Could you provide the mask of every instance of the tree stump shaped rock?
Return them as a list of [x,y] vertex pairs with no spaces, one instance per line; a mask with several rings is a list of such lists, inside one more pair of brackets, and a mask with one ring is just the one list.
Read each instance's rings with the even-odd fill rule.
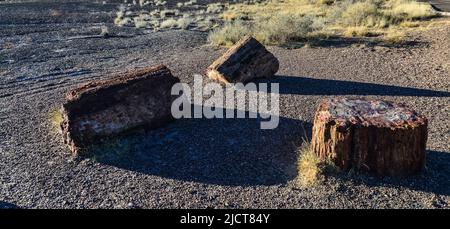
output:
[[347,170],[351,168],[379,176],[390,176],[401,177],[415,174],[421,171],[425,163],[425,158],[427,135],[427,119],[403,105],[386,101],[343,98],[324,99],[320,104],[315,115],[313,127],[311,149],[321,160],[330,160],[343,170]]
[[170,70],[161,64],[160,66],[143,68],[116,75],[107,80],[103,80],[91,82],[69,91],[66,95],[66,101],[62,108],[62,113],[63,121],[61,124],[62,131],[65,143],[68,144],[73,154],[78,155],[80,152],[79,148],[84,148],[103,139],[126,133],[136,129],[149,129],[158,127],[167,123],[173,119],[171,112],[171,105],[175,97],[171,95],[171,87],[180,80],[172,76]]
[[271,53],[259,42],[251,36],[245,36],[241,39],[228,50],[225,53],[225,54],[215,61],[207,68],[206,73],[209,78],[225,84],[234,83],[244,83],[256,78],[268,78],[273,76],[279,69],[279,63],[276,57]]

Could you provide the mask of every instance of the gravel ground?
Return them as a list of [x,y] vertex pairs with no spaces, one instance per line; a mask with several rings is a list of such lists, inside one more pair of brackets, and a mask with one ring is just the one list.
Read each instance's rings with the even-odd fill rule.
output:
[[[274,130],[259,130],[259,119],[193,119],[179,120],[161,129],[119,139],[116,144],[106,144],[95,149],[93,158],[73,158],[50,121],[50,113],[61,105],[66,90],[80,83],[105,77],[111,73],[148,65],[165,64],[184,82],[192,83],[193,73],[200,73],[225,50],[206,46],[206,32],[176,31],[148,32],[131,28],[118,28],[111,24],[117,3],[91,3],[78,1],[53,3],[49,2],[0,3],[0,208],[266,208],[450,208],[450,19],[437,19],[426,29],[418,29],[409,35],[410,42],[405,46],[390,47],[374,44],[360,45],[355,41],[341,41],[327,42],[309,48],[289,49],[274,47],[268,48],[279,58],[281,66],[277,76],[269,81],[280,83],[280,126]],[[295,184],[297,148],[302,142],[304,125],[309,135],[316,102],[324,97],[343,96],[377,98],[403,102],[428,117],[430,121],[427,151],[427,169],[420,175],[409,179],[373,178],[364,175],[344,174],[329,175],[322,185],[311,187],[299,187]],[[102,24],[108,25],[113,36],[108,38],[86,38],[82,36],[98,35]],[[52,9],[62,13],[56,17]]]

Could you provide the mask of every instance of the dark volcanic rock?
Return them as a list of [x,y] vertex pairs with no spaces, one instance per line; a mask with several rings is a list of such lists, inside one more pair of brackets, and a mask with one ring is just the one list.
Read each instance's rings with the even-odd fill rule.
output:
[[179,82],[179,78],[173,77],[169,69],[162,65],[159,66],[139,69],[115,76],[108,80],[91,82],[75,89],[69,91],[66,95],[67,102],[63,105],[62,110],[64,120],[61,124],[64,140],[74,154],[80,154],[79,149],[94,143],[103,138],[129,132],[136,129],[143,128],[155,128],[163,125],[172,120],[171,109],[172,100],[176,98],[171,95],[171,88],[175,83]]

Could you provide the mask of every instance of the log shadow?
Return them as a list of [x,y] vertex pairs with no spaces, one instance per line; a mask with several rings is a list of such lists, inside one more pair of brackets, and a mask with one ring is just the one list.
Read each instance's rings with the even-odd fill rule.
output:
[[255,81],[258,83],[279,83],[279,93],[282,94],[311,95],[362,95],[360,96],[369,95],[392,96],[409,96],[432,97],[450,97],[450,92],[416,88],[386,85],[371,83],[356,82],[339,80],[319,79],[305,77],[289,76],[278,75],[271,79],[262,79]]
[[7,202],[1,201],[0,202],[0,209],[19,209],[19,207],[18,206]]
[[326,38],[313,38],[303,41],[289,42],[281,46],[288,49],[295,49],[304,47],[307,44],[314,48],[341,48],[350,47],[356,45],[363,45],[367,47],[372,47],[379,46],[391,48],[414,48],[426,45],[429,42],[409,40],[405,40],[399,43],[392,43],[386,42],[376,38],[379,37],[375,34],[365,38],[349,37],[333,36]]
[[[357,185],[362,184],[371,187],[392,187],[402,189],[406,189],[430,193],[441,195],[450,196],[450,152],[444,152],[429,150],[427,152],[426,168],[421,173],[414,176],[404,178],[386,177],[374,177],[364,173],[360,174],[353,172],[334,172],[326,174],[344,181],[349,181]],[[341,191],[346,192],[345,188]]]
[[297,174],[296,166],[297,156],[297,149],[301,144],[306,129],[311,130],[311,124],[301,120],[280,117],[278,127],[271,130],[260,130],[260,119],[240,119],[236,118],[226,119],[181,119],[159,129],[148,131],[143,131],[139,134],[117,138],[91,148],[89,153],[98,162],[133,171],[172,179],[222,185],[239,186],[268,185],[283,184],[295,178]]

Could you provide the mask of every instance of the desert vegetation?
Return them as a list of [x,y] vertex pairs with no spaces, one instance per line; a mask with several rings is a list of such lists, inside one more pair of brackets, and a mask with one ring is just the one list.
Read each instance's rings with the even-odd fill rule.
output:
[[244,35],[251,35],[264,44],[269,45],[282,45],[292,42],[302,42],[333,37],[356,38],[369,38],[388,43],[400,43],[404,41],[405,33],[412,28],[421,26],[423,21],[436,16],[430,5],[412,0],[255,0],[237,1],[230,3],[213,3],[206,5],[199,5],[196,0],[180,2],[170,7],[163,1],[153,0],[126,3],[118,10],[114,23],[119,26],[135,26],[136,28],[151,29],[158,31],[162,29],[183,29],[209,31],[208,42],[214,45],[221,46],[229,46],[235,42]]
[[404,33],[408,28],[420,26],[420,21],[436,16],[430,5],[412,0],[272,0],[231,5],[221,14],[221,18],[226,21],[222,27],[213,30],[208,37],[211,44],[218,45],[228,45],[236,41],[241,34],[251,34],[264,44],[273,45],[282,45],[288,42],[331,37],[376,37],[380,40],[392,43],[397,43],[403,41]]
[[138,3],[135,1],[127,1],[117,10],[114,22],[117,26],[133,26],[140,29],[150,29],[157,31],[167,29],[183,29],[207,31],[218,26],[220,21],[219,14],[225,9],[226,5],[221,3],[214,3],[206,5],[199,5],[196,0],[192,0],[184,2],[179,2],[173,6],[169,6],[165,1],[151,0],[150,1],[142,0]]

